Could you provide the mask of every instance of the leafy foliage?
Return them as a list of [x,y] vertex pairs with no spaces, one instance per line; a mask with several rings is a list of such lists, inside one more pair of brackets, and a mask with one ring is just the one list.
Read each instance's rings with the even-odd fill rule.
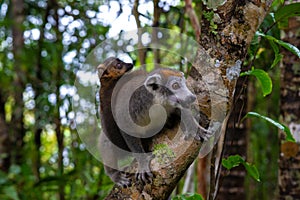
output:
[[[259,30],[256,34],[249,49],[249,56],[245,63],[248,67],[249,70],[253,65],[257,71],[257,69],[264,70],[263,74],[267,73],[267,76],[272,79],[272,90],[267,97],[259,95],[253,95],[256,90],[264,87],[260,80],[256,79],[260,81],[252,81],[249,83],[251,94],[248,98],[251,103],[250,107],[257,115],[268,116],[268,118],[277,122],[279,114],[279,106],[280,82],[279,83],[280,72],[279,67],[274,67],[279,64],[283,57],[280,51],[280,47],[283,47],[299,57],[299,49],[293,45],[281,40],[281,30],[285,25],[289,17],[299,15],[298,3],[292,3],[288,5],[283,5],[284,1],[282,0],[274,0],[272,6],[272,11],[264,20]],[[251,124],[248,148],[248,159],[253,160],[253,162],[258,163],[257,167],[261,175],[261,182],[253,182],[252,179],[247,179],[248,189],[247,195],[249,199],[265,199],[276,198],[273,193],[268,192],[273,191],[277,189],[278,169],[278,165],[277,161],[279,149],[278,145],[279,143],[277,133],[277,126],[270,123],[265,123],[265,120],[257,120]],[[281,128],[286,131],[288,141],[289,140],[294,140],[288,135],[289,130],[285,129],[283,124]]]
[[268,117],[262,115],[255,112],[248,112],[246,116],[244,117],[257,117],[266,121],[270,123],[286,133],[286,140],[291,142],[295,142],[295,140],[292,135],[291,132],[288,127],[283,124],[280,123]]
[[233,169],[231,168],[236,167],[240,165],[241,163],[244,166],[249,175],[255,179],[256,181],[260,182],[259,173],[255,165],[249,163],[244,160],[241,156],[237,155],[232,155],[234,156],[229,156],[227,159],[223,158],[222,161],[222,165],[228,170]]
[[286,28],[288,25],[288,19],[291,17],[296,16],[300,16],[300,3],[294,3],[282,7],[275,13],[274,17],[276,21],[277,22],[280,29]]
[[273,46],[274,45],[275,45],[274,43],[276,43],[281,46],[285,48],[289,51],[293,53],[299,57],[300,59],[300,50],[298,48],[291,44],[275,38],[269,35],[265,35],[264,33],[259,32],[255,33],[259,36],[261,36],[265,38],[271,42],[273,42]]
[[241,76],[250,75],[254,76],[258,79],[260,84],[261,84],[263,93],[263,96],[266,96],[272,92],[272,81],[269,75],[264,70],[260,69],[256,69],[252,68],[250,71],[244,72],[239,75]]

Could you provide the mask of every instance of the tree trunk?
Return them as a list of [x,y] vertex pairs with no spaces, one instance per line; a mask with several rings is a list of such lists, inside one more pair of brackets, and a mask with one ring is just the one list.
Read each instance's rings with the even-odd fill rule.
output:
[[20,164],[22,163],[23,159],[22,157],[23,139],[25,132],[23,117],[24,109],[23,94],[25,87],[26,82],[24,69],[22,69],[22,52],[24,52],[23,32],[22,28],[24,19],[24,2],[21,0],[11,0],[12,11],[12,15],[13,23],[12,29],[13,41],[14,67],[16,75],[13,82],[14,87],[13,96],[14,102],[11,123],[9,128],[11,145],[15,147],[13,152],[12,160],[13,158],[13,163]]
[[[59,177],[63,177],[64,173],[63,155],[64,145],[64,140],[63,127],[61,123],[60,110],[60,109],[62,105],[62,100],[60,97],[60,93],[61,81],[63,78],[62,74],[63,76],[64,71],[62,59],[63,51],[62,38],[62,34],[59,30],[59,17],[58,13],[59,5],[57,1],[58,0],[51,0],[49,6],[53,8],[54,12],[54,16],[53,16],[56,22],[56,26],[54,28],[56,35],[57,39],[56,42],[61,45],[57,47],[57,55],[58,59],[56,61],[53,65],[55,68],[55,72],[53,76],[53,80],[55,81],[56,97],[57,101],[55,107],[54,122],[56,127],[55,130],[57,142],[58,154],[58,167],[57,174]],[[59,200],[64,200],[65,198],[65,185],[63,181],[59,182],[58,196]]]
[[[267,1],[263,3],[259,1],[242,1],[228,0],[214,12],[220,18],[215,22],[217,25],[217,29],[213,30],[208,19],[203,18],[200,38],[199,43],[202,47],[198,49],[196,56],[193,60],[193,66],[188,78],[188,82],[194,90],[199,100],[199,106],[201,113],[204,113],[211,121],[217,121],[227,115],[232,105],[236,81],[239,75],[241,63],[245,57],[249,45],[259,25],[260,25],[269,9],[272,1]],[[155,177],[151,184],[142,185],[136,184],[132,187],[126,188],[114,187],[106,199],[168,199],[168,198],[178,182],[190,165],[198,155],[200,150],[200,156],[208,153],[203,147],[201,142],[193,141],[189,141],[179,138],[176,144],[172,143],[168,144],[169,136],[173,135],[175,130],[170,131],[162,134],[153,140],[153,145],[163,143],[167,143],[174,154],[179,156],[165,167],[158,169],[159,163],[154,160],[150,163]],[[203,88],[201,82],[204,82],[209,89],[210,93]],[[224,133],[227,122],[227,118],[223,122],[222,129]],[[210,11],[205,5],[203,5],[203,10]],[[218,100],[212,102],[212,96]],[[220,84],[224,84],[224,88],[220,88]],[[206,66],[208,71],[203,72]],[[182,149],[187,149],[183,153]]]
[[4,105],[5,107],[5,101],[3,98],[1,92],[3,91],[0,91],[0,156],[1,154],[0,161],[0,170],[7,172],[9,172],[8,171],[10,164],[10,158],[11,146],[9,140],[8,126],[5,120],[5,110]]
[[[246,80],[246,77],[242,77],[238,80],[236,88],[239,88],[235,94],[234,102],[234,107],[228,122],[227,131],[223,152],[223,156],[226,158],[231,155],[239,155],[246,159],[247,153],[247,136],[246,121],[241,122],[241,117],[245,116],[247,111],[246,109],[247,101],[247,92],[245,87],[244,89],[244,84]],[[245,177],[245,170],[243,166],[232,168],[229,173],[225,168],[221,167],[221,175],[219,183],[220,187],[218,194],[218,199],[222,200],[225,199],[235,200],[246,199],[245,189],[244,185]]]
[[[287,50],[283,51],[284,56],[282,65],[281,66],[281,77],[280,108],[282,122],[289,127],[297,143],[287,142],[281,141],[281,145],[279,157],[279,199],[285,200],[290,199],[300,199],[300,144],[300,139],[300,91],[299,92],[300,84],[299,58]],[[300,25],[299,19],[295,18],[291,18],[289,21],[289,27],[285,30],[286,34],[283,40],[288,42],[300,48],[300,39],[299,35]],[[280,139],[284,139],[284,135],[281,131],[280,135]]]

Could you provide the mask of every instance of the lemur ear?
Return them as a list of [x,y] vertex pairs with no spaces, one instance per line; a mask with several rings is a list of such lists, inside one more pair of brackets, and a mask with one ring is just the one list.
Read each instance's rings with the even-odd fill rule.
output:
[[99,79],[101,78],[105,70],[105,65],[104,64],[100,64],[97,68],[98,75]]
[[159,85],[161,85],[162,80],[160,75],[159,74],[156,74],[152,75],[148,77],[147,78],[144,83],[144,86],[149,90],[154,90],[158,89]]

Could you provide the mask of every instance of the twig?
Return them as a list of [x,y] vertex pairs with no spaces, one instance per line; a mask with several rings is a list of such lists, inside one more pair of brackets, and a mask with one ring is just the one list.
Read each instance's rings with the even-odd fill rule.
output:
[[[154,0],[153,3],[154,5],[153,16],[154,14],[152,27],[158,27],[159,25],[160,12],[158,2],[159,4],[159,0]],[[153,48],[154,61],[155,67],[155,68],[159,68],[158,67],[157,63],[158,65],[160,62],[160,56],[159,49]],[[157,43],[158,39],[157,41],[157,32],[154,28],[153,30],[152,37],[153,41],[151,42],[156,43]]]
[[141,23],[139,17],[140,15],[138,11],[139,1],[140,0],[135,0],[134,3],[134,4],[132,12],[135,18],[138,30],[138,57],[140,61],[140,65],[143,67],[145,67],[144,64],[145,66],[146,53],[145,49],[143,47],[141,40],[142,39],[141,36],[141,32],[140,27],[141,29]]
[[193,181],[195,166],[195,160],[189,168],[187,172],[186,177],[185,179],[183,188],[182,193],[184,194],[190,192],[194,192]]
[[201,31],[201,27],[197,16],[194,9],[193,10],[192,4],[192,0],[185,0],[185,4],[186,12],[188,15],[190,19],[191,23],[192,26],[195,32],[196,40],[199,41],[200,39]]

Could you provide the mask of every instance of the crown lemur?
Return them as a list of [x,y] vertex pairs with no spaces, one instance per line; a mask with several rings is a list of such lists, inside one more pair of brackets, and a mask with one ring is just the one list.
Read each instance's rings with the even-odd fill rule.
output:
[[[186,118],[182,128],[187,135],[192,135],[197,139],[207,139],[204,133],[208,133],[201,127],[197,126],[196,131],[192,128],[195,124],[195,120],[189,109],[192,103],[196,100],[196,96],[190,91],[186,85],[186,81],[182,72],[167,68],[160,68],[148,73],[138,70],[132,72],[128,72],[133,68],[133,65],[122,61],[117,58],[111,57],[98,66],[98,73],[101,85],[100,90],[100,113],[102,130],[104,134],[100,134],[100,148],[106,173],[118,185],[126,187],[132,185],[132,179],[131,174],[126,173],[118,167],[118,162],[130,151],[138,163],[138,170],[135,174],[136,180],[142,182],[143,184],[151,182],[153,175],[150,169],[151,153],[149,153],[149,144],[153,136],[160,133],[162,129],[177,125],[180,123],[182,116]],[[197,131],[200,127],[201,131]]]

